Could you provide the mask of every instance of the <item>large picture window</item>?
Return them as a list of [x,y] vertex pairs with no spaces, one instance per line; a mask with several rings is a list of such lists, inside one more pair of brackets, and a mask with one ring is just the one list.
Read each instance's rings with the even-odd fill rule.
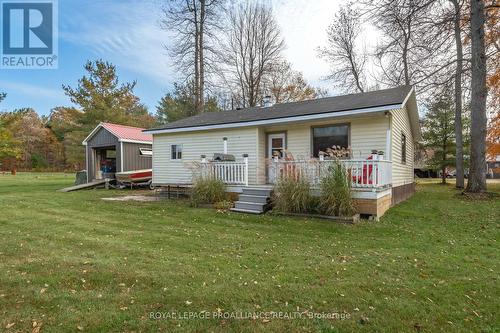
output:
[[334,125],[326,127],[317,127],[313,128],[313,156],[318,158],[320,150],[324,152],[329,148],[335,146],[339,146],[344,148],[348,148],[349,144],[349,125],[344,124],[342,125]]

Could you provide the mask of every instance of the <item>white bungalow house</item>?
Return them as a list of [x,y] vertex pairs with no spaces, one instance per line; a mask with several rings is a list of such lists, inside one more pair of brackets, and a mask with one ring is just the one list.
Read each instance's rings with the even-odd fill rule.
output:
[[[278,176],[291,168],[307,177],[314,186],[318,184],[325,166],[332,162],[321,154],[330,147],[338,146],[350,149],[350,153],[341,160],[348,168],[352,178],[353,196],[357,202],[360,213],[380,216],[391,206],[409,197],[414,191],[414,143],[422,137],[414,88],[407,86],[396,88],[299,102],[212,113],[205,113],[170,123],[161,127],[144,131],[153,135],[153,183],[157,186],[191,184],[193,175],[191,165],[195,162],[201,162],[217,177],[225,182],[229,191],[241,193],[239,209],[246,211],[260,211],[260,206],[252,202],[251,197],[264,193],[268,194]],[[223,153],[235,156],[235,161],[215,161],[214,154]]]

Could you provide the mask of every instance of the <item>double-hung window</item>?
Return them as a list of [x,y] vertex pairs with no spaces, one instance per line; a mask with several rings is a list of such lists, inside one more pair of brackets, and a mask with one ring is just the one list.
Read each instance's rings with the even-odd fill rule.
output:
[[175,145],[171,145],[171,159],[174,160],[181,160],[182,158],[182,145],[178,145],[179,144]]
[[406,152],[407,148],[406,135],[402,133],[401,136],[401,163],[405,164],[406,162]]

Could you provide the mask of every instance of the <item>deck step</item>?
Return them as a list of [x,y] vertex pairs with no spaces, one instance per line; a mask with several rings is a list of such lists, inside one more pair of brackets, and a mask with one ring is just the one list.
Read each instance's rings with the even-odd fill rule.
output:
[[242,191],[244,196],[245,195],[264,196],[269,197],[271,193],[272,189],[260,188],[250,188],[244,187]]
[[260,211],[257,211],[245,209],[231,208],[230,210],[234,212],[237,212],[251,214],[261,214],[264,212]]
[[266,204],[249,202],[239,201],[237,202],[235,202],[235,208],[240,209],[257,211],[262,212],[264,212],[266,207],[265,208]]
[[239,201],[245,202],[258,203],[263,204],[267,204],[270,200],[268,196],[254,195],[245,194],[241,194],[239,197]]

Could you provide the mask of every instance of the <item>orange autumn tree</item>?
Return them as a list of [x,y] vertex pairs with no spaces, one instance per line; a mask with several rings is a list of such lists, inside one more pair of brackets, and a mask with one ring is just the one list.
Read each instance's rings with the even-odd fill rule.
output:
[[500,112],[497,111],[495,116],[491,120],[488,128],[487,137],[487,155],[488,159],[494,160],[498,156],[500,156]]
[[500,155],[500,50],[500,8],[490,5],[492,6],[487,6],[485,30],[485,42],[489,49],[488,66],[487,80],[489,107],[494,113],[493,117],[490,120],[487,133],[487,158],[493,160]]

